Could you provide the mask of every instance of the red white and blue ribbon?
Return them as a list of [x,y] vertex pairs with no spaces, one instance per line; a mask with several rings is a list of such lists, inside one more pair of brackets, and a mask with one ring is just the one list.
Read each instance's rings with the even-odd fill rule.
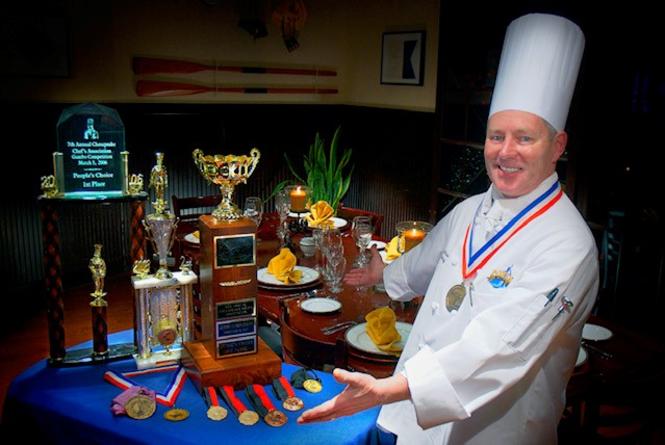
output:
[[516,215],[497,233],[475,252],[472,252],[474,221],[467,228],[462,249],[462,271],[463,279],[466,280],[475,275],[476,271],[485,265],[511,238],[535,219],[549,210],[563,196],[563,191],[556,181],[551,187],[542,194],[536,198]]
[[172,407],[177,399],[186,381],[186,374],[185,369],[177,365],[164,367],[123,373],[119,374],[112,371],[106,371],[104,374],[104,380],[124,390],[134,386],[143,386],[129,379],[132,377],[177,370],[177,372],[163,393],[156,392],[156,402],[168,407]]

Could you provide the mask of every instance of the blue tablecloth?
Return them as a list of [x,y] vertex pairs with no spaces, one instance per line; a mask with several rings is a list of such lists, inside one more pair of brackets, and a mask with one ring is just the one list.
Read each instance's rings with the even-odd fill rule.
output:
[[[124,360],[107,364],[65,368],[51,368],[43,361],[32,366],[16,378],[10,386],[4,408],[3,425],[11,430],[20,428],[19,436],[22,441],[33,439],[46,443],[153,444],[192,444],[221,443],[244,444],[360,444],[377,443],[378,433],[375,424],[379,409],[373,409],[331,422],[303,425],[297,425],[296,420],[301,412],[285,412],[289,418],[287,424],[279,428],[271,427],[261,421],[253,426],[243,426],[230,411],[226,420],[215,422],[206,417],[207,406],[191,381],[187,381],[176,403],[176,407],[185,408],[190,412],[190,418],[180,422],[172,422],[164,419],[163,414],[168,408],[157,403],[157,412],[147,420],[135,420],[125,416],[114,416],[110,410],[111,400],[123,391],[103,380],[104,371],[128,372],[136,369],[133,360]],[[323,392],[312,394],[300,389],[294,389],[303,400],[306,408],[315,406],[341,391],[343,386],[335,382],[330,374],[317,372],[323,383]],[[132,378],[139,383],[161,393],[167,385],[173,374],[158,373]],[[132,341],[131,330],[109,336],[110,344]],[[287,378],[299,368],[283,363],[282,372]],[[250,406],[243,390],[235,392],[246,405]],[[279,407],[271,387],[265,387],[274,404]]]

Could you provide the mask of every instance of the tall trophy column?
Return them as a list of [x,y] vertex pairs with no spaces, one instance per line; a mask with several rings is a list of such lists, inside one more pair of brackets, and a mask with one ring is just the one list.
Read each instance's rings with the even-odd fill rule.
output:
[[211,215],[202,215],[199,220],[201,254],[199,271],[201,278],[201,310],[202,340],[195,342],[186,342],[183,362],[199,386],[231,386],[242,388],[250,384],[267,384],[281,375],[281,360],[258,336],[257,324],[256,225],[249,219],[243,217],[231,200],[235,185],[246,182],[258,163],[261,153],[254,147],[249,156],[225,155],[205,155],[198,149],[193,152],[194,162],[206,180],[221,187],[222,201]]
[[170,365],[175,363],[180,359],[183,342],[191,339],[191,309],[192,287],[198,277],[188,269],[173,273],[168,269],[167,258],[174,240],[177,221],[174,215],[167,210],[167,203],[164,197],[168,181],[167,169],[163,164],[163,153],[156,153],[156,163],[151,172],[149,186],[154,189],[156,199],[153,203],[154,212],[147,215],[144,221],[146,232],[158,256],[158,270],[153,274],[149,274],[150,260],[137,260],[134,264],[132,282],[135,292],[136,337],[137,347],[136,362],[139,369]]

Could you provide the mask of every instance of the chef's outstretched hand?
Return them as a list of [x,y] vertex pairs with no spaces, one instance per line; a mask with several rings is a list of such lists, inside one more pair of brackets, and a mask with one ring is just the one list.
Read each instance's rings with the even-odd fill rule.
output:
[[352,269],[344,276],[344,283],[351,286],[372,286],[382,281],[383,277],[383,272],[385,265],[375,245],[373,245],[370,250],[371,258],[367,267]]
[[377,379],[367,374],[351,372],[337,368],[333,373],[335,380],[340,383],[347,385],[341,393],[318,406],[304,412],[298,419],[299,424],[323,421],[329,421],[341,417],[351,415],[375,406],[409,398],[408,384],[406,378],[400,374],[384,379]]

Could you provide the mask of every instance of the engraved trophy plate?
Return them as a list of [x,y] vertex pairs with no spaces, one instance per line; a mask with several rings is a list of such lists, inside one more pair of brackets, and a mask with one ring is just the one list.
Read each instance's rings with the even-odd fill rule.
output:
[[220,302],[216,304],[216,319],[220,320],[239,317],[252,316],[256,316],[256,298],[250,298],[248,299],[242,299],[225,302]]
[[250,317],[248,318],[217,322],[216,340],[221,340],[244,335],[246,336],[257,333],[257,322],[256,317]]

